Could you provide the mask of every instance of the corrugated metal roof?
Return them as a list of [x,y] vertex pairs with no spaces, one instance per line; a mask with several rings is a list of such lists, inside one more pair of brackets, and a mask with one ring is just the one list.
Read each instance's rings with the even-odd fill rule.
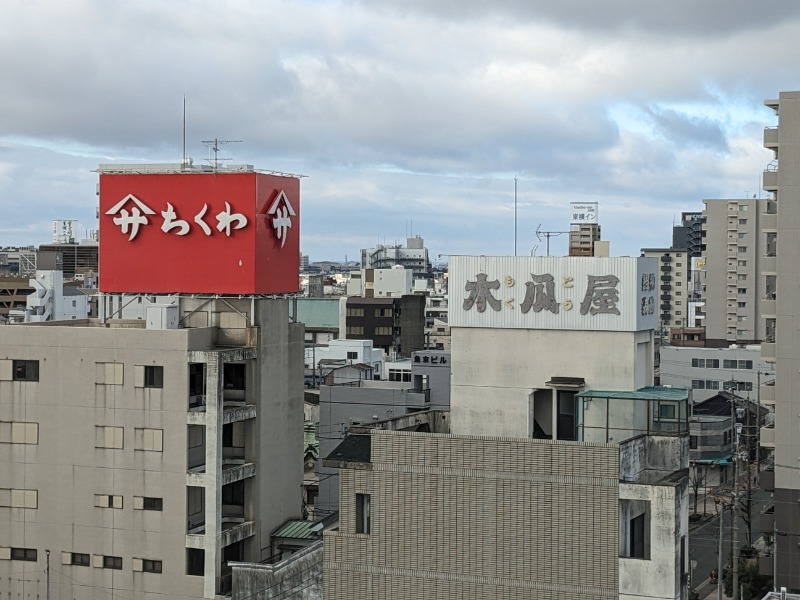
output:
[[689,390],[684,388],[660,387],[653,386],[642,388],[636,391],[587,390],[579,393],[575,396],[583,398],[612,398],[642,400],[670,400],[675,401],[688,400]]
[[311,530],[311,528],[315,523],[311,521],[299,520],[289,520],[272,533],[272,537],[299,539],[313,539],[318,537],[316,532]]
[[309,327],[318,328],[339,328],[339,298],[299,298],[297,301],[297,321],[305,324]]

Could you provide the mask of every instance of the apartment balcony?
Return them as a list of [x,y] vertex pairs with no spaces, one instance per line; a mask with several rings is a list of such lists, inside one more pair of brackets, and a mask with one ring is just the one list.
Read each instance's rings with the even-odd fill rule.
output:
[[767,427],[761,427],[760,432],[760,443],[761,447],[766,448],[775,448],[775,431],[774,426],[769,426]]
[[252,463],[244,463],[246,464],[232,465],[223,465],[221,484],[226,485],[252,477],[256,476],[256,466]]
[[671,282],[672,280],[672,276],[668,275],[662,275],[661,277],[661,281],[664,282]]
[[760,390],[759,399],[761,403],[766,404],[775,405],[775,389],[774,380],[772,381],[761,385]]
[[759,557],[759,575],[767,577],[772,577],[774,573],[774,562],[773,564],[774,558],[772,555],[764,555]]
[[777,169],[775,170],[764,170],[762,178],[762,186],[765,191],[778,191],[778,173]]
[[774,483],[774,467],[769,467],[762,471],[759,477],[759,484],[761,489],[765,491],[770,492],[774,491],[775,487]]
[[762,318],[776,318],[776,300],[773,298],[769,298],[761,300],[761,314]]
[[764,147],[770,149],[778,149],[778,131],[779,131],[777,127],[766,127],[764,130]]
[[773,533],[775,521],[774,518],[774,503],[766,506],[764,508],[760,513],[756,524],[757,526],[756,531],[767,533]]
[[662,301],[671,301],[672,299],[672,294],[668,293],[665,293],[661,295],[660,298]]
[[762,214],[761,225],[762,232],[766,233],[771,232],[777,232],[777,227],[778,217],[777,213],[772,214],[766,213]]
[[777,274],[777,257],[773,251],[771,257],[769,254],[761,257],[761,268],[762,274]]
[[230,406],[227,402],[223,411],[223,424],[226,424],[243,421],[256,418],[257,413],[257,409],[256,405],[236,405]]
[[239,523],[228,523],[222,522],[223,530],[220,537],[220,544],[222,547],[226,547],[236,543],[254,535],[255,533],[255,521],[246,521]]
[[672,257],[669,255],[663,255],[661,258],[661,262],[664,263],[668,263],[672,262]]
[[761,356],[764,361],[774,363],[776,359],[776,346],[773,336],[772,341],[766,341],[762,342],[761,347]]

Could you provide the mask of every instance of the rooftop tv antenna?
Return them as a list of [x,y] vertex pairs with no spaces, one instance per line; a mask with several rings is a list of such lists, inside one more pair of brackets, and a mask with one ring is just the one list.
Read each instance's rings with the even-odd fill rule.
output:
[[540,231],[541,224],[537,226],[535,234],[538,241],[541,242],[543,235],[546,239],[546,251],[548,258],[550,255],[550,238],[558,236],[567,233],[571,233],[568,231]]
[[[214,170],[218,169],[220,161],[232,160],[229,158],[220,158],[218,154],[220,150],[219,146],[222,144],[239,143],[243,143],[243,140],[219,140],[216,138],[213,140],[206,140],[202,141],[203,145],[208,149],[208,156],[207,160],[211,166],[213,166]],[[211,155],[213,151],[213,160]]]

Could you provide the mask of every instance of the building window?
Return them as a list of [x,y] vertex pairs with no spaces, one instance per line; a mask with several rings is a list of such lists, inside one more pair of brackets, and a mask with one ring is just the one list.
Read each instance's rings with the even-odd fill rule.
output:
[[134,508],[140,510],[159,511],[163,511],[163,498],[157,497],[134,497]]
[[738,308],[746,308],[746,302],[738,302]]
[[738,206],[739,212],[745,212],[749,210],[749,206],[745,204],[741,204]]
[[136,442],[135,449],[139,450],[161,452],[163,451],[163,430],[159,429],[145,429],[135,428],[135,434]]
[[740,226],[741,225],[746,225],[748,221],[747,219],[742,218],[738,220]]
[[82,553],[70,553],[70,564],[78,566],[90,566],[90,555]]
[[363,326],[348,326],[346,329],[348,335],[362,335],[364,334],[364,330]]
[[392,328],[393,327],[390,326],[386,327],[376,327],[374,331],[376,336],[390,336],[392,333]]
[[738,239],[745,239],[747,235],[746,233],[739,233],[738,235]]
[[163,366],[145,366],[144,371],[144,387],[149,388],[163,388]]
[[738,253],[746,253],[747,251],[747,247],[745,246],[738,246]]
[[18,422],[0,421],[0,443],[25,444],[38,444],[38,423],[32,422]]
[[102,568],[109,569],[122,570],[122,558],[114,556],[103,556]]
[[746,294],[747,292],[747,288],[737,288],[738,294]]
[[691,437],[690,435],[690,449],[697,449],[698,445],[698,443],[697,436],[692,435]]
[[678,267],[682,267],[682,263],[678,262],[676,262],[675,266]]
[[738,260],[738,266],[745,267],[747,266],[747,261],[745,260]]
[[390,308],[377,308],[374,313],[375,317],[392,317],[392,309]]
[[753,367],[753,361],[751,360],[739,360],[738,363],[738,368],[741,369],[752,369]]
[[202,549],[186,548],[186,574],[192,576],[203,576],[205,572],[204,550]]
[[624,533],[620,540],[623,545],[620,549],[620,557],[650,560],[650,502],[646,500],[620,500],[621,508],[620,512]]
[[681,296],[682,294],[682,292],[680,291],[676,291],[675,294],[677,296]]
[[20,561],[37,562],[37,550],[30,548],[11,548],[10,556],[11,560]]
[[122,427],[97,426],[95,427],[96,437],[95,448],[123,449],[123,433],[124,431]]
[[347,308],[346,312],[346,316],[349,317],[364,317],[364,308]]
[[123,507],[123,497],[120,495],[107,495],[95,494],[95,507],[105,508],[122,509]]
[[692,367],[705,368],[719,368],[720,363],[719,359],[714,359],[692,358]]
[[124,365],[121,363],[96,363],[97,370],[96,375],[96,381],[98,384],[113,385],[123,385],[124,379]]
[[409,370],[393,369],[388,369],[389,381],[407,382],[411,382],[411,373]]
[[698,389],[719,390],[719,381],[715,380],[692,380],[692,389]]
[[739,281],[746,281],[747,279],[747,275],[745,274],[738,274],[737,279]]
[[162,574],[162,561],[158,560],[144,559],[133,558],[133,570],[135,571]]
[[676,405],[673,403],[659,403],[658,412],[659,420],[676,420]]
[[370,495],[366,494],[356,493],[356,528],[355,533],[368,534],[370,533]]
[[0,507],[38,509],[38,490],[30,489],[18,489],[0,488]]
[[356,352],[347,351],[347,359],[349,360],[358,359],[358,353]]
[[13,360],[13,381],[39,381],[39,360]]

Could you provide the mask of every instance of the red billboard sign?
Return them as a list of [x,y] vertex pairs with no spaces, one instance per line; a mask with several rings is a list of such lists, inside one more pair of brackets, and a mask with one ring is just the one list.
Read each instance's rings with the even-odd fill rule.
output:
[[100,173],[100,288],[101,292],[158,293],[267,294],[297,292],[299,287],[299,222],[300,210],[299,179],[251,172],[208,172],[131,173]]

